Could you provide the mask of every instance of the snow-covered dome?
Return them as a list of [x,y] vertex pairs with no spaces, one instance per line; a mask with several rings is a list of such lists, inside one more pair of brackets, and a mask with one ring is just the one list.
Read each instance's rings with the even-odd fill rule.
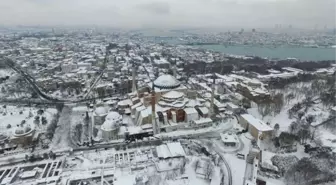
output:
[[158,88],[165,89],[172,89],[176,88],[180,86],[180,82],[174,77],[171,75],[166,74],[164,75],[163,75],[157,78],[154,82],[154,86]]
[[163,98],[170,99],[178,99],[183,97],[185,95],[181,92],[176,91],[172,90],[174,91],[170,91],[166,93],[163,95],[162,96]]
[[29,125],[25,125],[23,126],[17,127],[14,132],[16,136],[17,135],[24,135],[29,133],[33,130],[31,126]]
[[106,116],[105,121],[101,127],[102,130],[106,131],[110,131],[118,129],[122,121],[122,116],[117,112],[111,112]]
[[24,129],[22,127],[18,127],[15,131],[16,136],[17,135],[20,135],[25,133]]
[[2,141],[8,138],[8,136],[2,133],[0,133],[0,141]]
[[104,115],[108,114],[107,113],[107,109],[104,107],[97,107],[95,110],[95,114],[99,116]]

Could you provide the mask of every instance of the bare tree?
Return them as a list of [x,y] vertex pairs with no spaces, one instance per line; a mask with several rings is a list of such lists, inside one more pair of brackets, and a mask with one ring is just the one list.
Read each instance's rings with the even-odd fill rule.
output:
[[148,179],[148,185],[159,185],[161,181],[162,180],[160,175],[154,175],[156,174],[149,176]]
[[76,138],[79,142],[81,141],[83,129],[83,125],[81,124],[77,124],[75,127],[74,133]]
[[321,172],[317,166],[308,158],[305,157],[300,160],[294,165],[289,168],[285,175],[285,178],[288,184],[293,185],[291,184],[299,185],[310,184],[310,183],[314,178],[318,177]]
[[296,132],[298,128],[298,123],[294,121],[290,124],[289,129],[290,133],[292,133],[292,134]]
[[197,159],[194,164],[195,170],[196,172],[199,166],[200,161]]
[[214,169],[213,163],[212,165],[211,160],[207,160],[205,166],[205,178],[210,180],[212,176],[213,172],[213,167]]
[[185,158],[184,158],[181,165],[180,166],[180,173],[183,174],[185,173],[185,168],[187,163],[187,159]]
[[277,122],[274,126],[274,130],[279,130],[280,127],[278,123]]
[[302,144],[305,144],[308,138],[310,138],[310,133],[309,129],[307,129],[303,128],[305,129],[300,129],[298,132],[298,136],[300,140],[301,145]]

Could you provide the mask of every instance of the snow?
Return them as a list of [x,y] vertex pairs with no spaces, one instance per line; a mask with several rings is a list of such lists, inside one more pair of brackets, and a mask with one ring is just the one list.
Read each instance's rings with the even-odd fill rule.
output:
[[258,111],[258,109],[256,108],[250,108],[249,110],[248,108],[248,113],[249,113],[257,118],[259,118],[266,122],[268,122],[271,124],[269,125],[274,125],[277,123],[279,124],[280,128],[279,130],[284,131],[288,131],[288,128],[290,124],[294,121],[294,119],[290,119],[286,110],[281,111],[280,113],[274,116],[265,116],[263,119],[262,117]]
[[260,79],[264,79],[279,78],[290,78],[298,75],[297,74],[296,72],[284,72],[282,73],[276,74],[262,75],[258,75],[258,78]]
[[165,75],[160,76],[154,81],[154,85],[158,87],[163,87],[161,88],[168,87],[174,87],[174,88],[179,86],[180,84],[181,83],[177,80],[171,75],[169,75],[165,74]]
[[291,67],[283,67],[285,68],[281,68],[283,69],[290,72],[303,72],[303,70]]
[[317,135],[316,139],[319,139],[322,143],[323,146],[331,147],[334,152],[336,152],[336,134],[331,132],[331,131],[319,127],[318,129],[317,127],[317,131],[316,135]]
[[224,133],[220,133],[221,138],[224,143],[239,143],[239,141],[237,135],[233,134],[229,133],[231,134],[227,133],[223,134]]
[[175,142],[173,143],[167,143],[167,145],[172,156],[184,156],[186,155],[184,151],[184,150],[179,142]]
[[7,76],[11,76],[13,73],[13,71],[8,69],[0,69],[0,78],[2,78]]
[[163,144],[164,145],[160,145],[156,147],[157,154],[159,158],[165,158],[163,159],[171,157],[171,155],[167,145]]
[[160,145],[156,147],[157,153],[159,158],[165,158],[163,159],[174,157],[179,157],[184,156],[186,155],[184,151],[184,150],[179,142],[175,142],[173,143],[169,143]]
[[235,185],[243,184],[245,173],[246,161],[238,158],[233,154],[224,154],[224,156],[229,165],[231,169],[232,175],[232,184]]
[[123,106],[132,105],[132,101],[129,99],[125,99],[127,100],[123,100],[118,102],[118,106]]
[[211,124],[213,122],[212,119],[208,118],[202,118],[198,120],[195,120],[194,122],[196,125],[208,123]]
[[95,114],[99,116],[106,115],[107,113],[107,109],[104,107],[97,107],[95,110]]
[[263,168],[271,169],[275,171],[278,171],[278,168],[272,164],[271,158],[277,154],[264,150],[266,151],[262,151],[261,154],[261,166],[265,167]]
[[181,92],[175,91],[170,91],[161,96],[164,98],[173,99],[177,99],[182,97],[185,95]]
[[248,123],[254,126],[257,130],[262,131],[269,131],[273,130],[272,128],[267,125],[262,121],[258,119],[257,119],[251,115],[249,114],[242,114],[241,117],[245,119]]
[[[30,108],[14,106],[9,106],[7,105],[6,109],[0,108],[0,133],[5,133],[5,135],[10,136],[14,134],[16,127],[22,123],[20,122],[24,120],[27,122],[23,125],[31,125],[32,128],[36,129],[36,131],[39,131],[44,132],[53,117],[57,112],[57,110],[55,109],[49,108],[44,110],[44,112],[41,116],[46,117],[47,121],[48,121],[46,125],[42,125],[42,124],[35,125],[34,120],[34,116],[38,115],[37,114],[38,109],[34,108]],[[6,129],[7,125],[11,125],[11,129]],[[30,112],[31,112],[33,116],[31,117],[29,116]],[[5,111],[6,115],[2,115]],[[22,114],[20,114],[20,111],[22,111]]]
[[21,178],[31,178],[35,176],[36,176],[37,172],[38,171],[24,171],[21,176]]

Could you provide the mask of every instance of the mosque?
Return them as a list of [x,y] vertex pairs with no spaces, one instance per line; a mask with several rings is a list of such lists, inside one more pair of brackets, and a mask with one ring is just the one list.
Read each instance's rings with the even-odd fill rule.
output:
[[157,134],[161,132],[168,132],[193,126],[193,127],[198,126],[202,127],[211,125],[212,121],[209,117],[209,109],[207,106],[208,102],[204,99],[197,97],[196,91],[189,89],[180,82],[173,76],[168,74],[165,74],[160,76],[152,82],[148,84],[148,88],[152,91],[149,93],[139,94],[136,90],[128,95],[131,100],[138,99],[141,101],[130,101],[131,116],[136,126],[140,126],[146,129],[153,129],[154,134]]
[[94,114],[94,126],[99,129],[98,134],[98,138],[100,138],[104,141],[119,139],[127,137],[134,138],[141,138],[146,137],[164,132],[169,132],[182,129],[201,128],[210,126],[214,123],[210,117],[211,111],[211,101],[198,97],[196,91],[189,89],[179,81],[172,75],[164,74],[147,84],[146,91],[138,91],[136,87],[134,68],[133,70],[133,85],[132,92],[128,94],[126,99],[119,101],[117,105],[117,110],[110,112],[104,107],[96,107]]

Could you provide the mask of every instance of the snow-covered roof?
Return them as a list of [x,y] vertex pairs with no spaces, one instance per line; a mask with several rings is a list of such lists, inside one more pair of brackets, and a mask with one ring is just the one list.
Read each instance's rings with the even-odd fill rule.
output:
[[209,113],[209,109],[206,107],[198,107],[199,110],[204,114],[208,114]]
[[164,75],[163,75],[157,78],[154,82],[154,86],[159,88],[166,89],[171,89],[176,88],[180,86],[180,82],[171,75],[166,74]]
[[167,145],[172,156],[184,156],[186,155],[184,150],[179,142],[175,142],[171,143],[167,143]]
[[194,108],[185,108],[184,110],[186,114],[198,114],[197,110]]
[[196,125],[201,124],[208,123],[212,123],[212,119],[208,118],[200,118],[202,119],[196,120],[194,121]]
[[159,158],[164,158],[179,157],[184,156],[186,155],[184,150],[180,143],[178,142],[172,142],[174,143],[169,143],[160,145],[156,147],[156,150]]
[[133,102],[129,99],[125,99],[127,100],[122,100],[118,102],[118,106],[122,106],[131,105],[132,103]]
[[259,131],[269,131],[273,130],[272,128],[262,121],[249,114],[242,114],[241,117],[247,121],[247,122],[253,126]]
[[290,72],[303,72],[303,70],[297,68],[289,67],[283,67],[285,68],[281,68],[283,69]]
[[36,176],[37,172],[38,171],[24,171],[21,176],[21,178],[25,179],[26,178],[31,178]]
[[239,142],[238,138],[236,134],[228,133],[222,134],[224,133],[220,133],[221,138],[224,143],[239,143]]

